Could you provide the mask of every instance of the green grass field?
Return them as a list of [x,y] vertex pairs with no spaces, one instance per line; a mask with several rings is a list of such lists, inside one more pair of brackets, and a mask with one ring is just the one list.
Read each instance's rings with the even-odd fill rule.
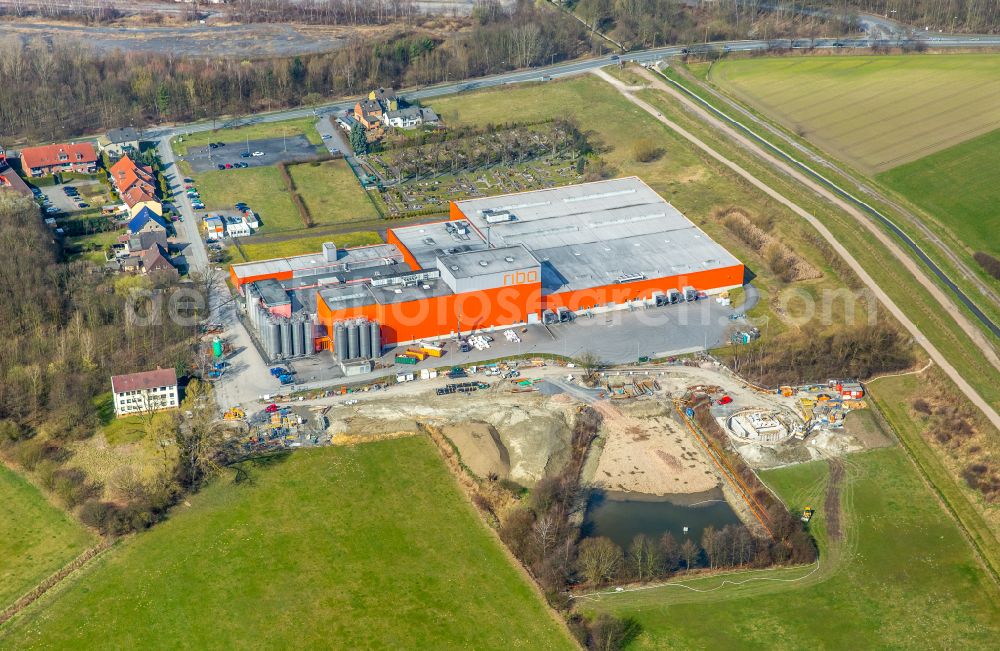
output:
[[[829,541],[822,511],[811,524],[822,547],[820,566],[774,571],[738,572],[727,576],[677,582],[684,584],[604,596],[580,603],[584,610],[610,612],[635,619],[643,629],[631,648],[766,649],[935,648],[992,649],[1000,629],[1000,593],[976,563],[963,537],[923,484],[899,447],[857,454],[846,459],[846,476],[842,491],[844,536],[838,541]],[[762,476],[794,509],[809,504],[821,508],[829,473],[826,462],[814,462],[766,472]]]
[[[384,243],[381,237],[375,231],[358,231],[350,233],[327,235],[296,237],[284,240],[263,242],[258,242],[251,238],[243,238],[240,244],[247,261],[252,261],[280,257],[288,257],[321,252],[323,242],[334,241],[340,249]],[[235,263],[244,261],[239,252],[233,246],[232,259]]]
[[258,167],[237,170],[211,171],[197,175],[196,184],[207,210],[232,210],[237,202],[244,202],[260,215],[261,223],[260,233],[270,233],[305,228],[303,221],[294,204],[279,170],[275,167]]
[[758,58],[724,61],[711,68],[711,81],[840,159],[867,173],[881,172],[925,156],[995,129],[1000,119],[1000,55],[914,55]]
[[1000,149],[1000,128],[987,134],[898,167],[877,176],[878,180],[905,196],[937,218],[954,232],[960,240],[974,250],[1000,254],[1000,212],[997,208],[1000,203],[1000,165],[997,160]]
[[307,163],[289,166],[288,170],[298,192],[310,213],[316,225],[324,225],[346,223],[354,221],[376,219],[380,217],[369,198],[345,160],[334,160],[321,163]]
[[0,464],[0,611],[97,542],[97,538],[60,509],[49,503],[40,491],[27,481]]
[[178,155],[185,156],[189,147],[204,147],[210,142],[224,142],[228,144],[238,144],[242,141],[260,139],[278,138],[285,136],[305,135],[310,142],[315,145],[322,145],[323,141],[315,127],[316,118],[308,117],[278,122],[263,122],[240,127],[201,132],[185,135],[182,142],[174,141],[173,148]]
[[251,469],[252,483],[233,484],[228,474],[171,514],[170,519],[109,552],[57,596],[46,600],[0,633],[0,648],[58,647],[79,649],[118,647],[167,648],[217,648],[221,646],[289,648],[568,649],[573,646],[563,627],[547,612],[540,597],[514,567],[461,494],[430,441],[420,436],[359,446],[300,451],[266,468]]

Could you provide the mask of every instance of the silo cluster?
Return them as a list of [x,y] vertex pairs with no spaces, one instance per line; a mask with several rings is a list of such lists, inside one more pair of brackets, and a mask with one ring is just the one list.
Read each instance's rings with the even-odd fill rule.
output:
[[369,359],[381,356],[382,350],[380,325],[376,322],[361,318],[337,322],[334,326],[334,355],[341,362],[359,359]]
[[313,353],[314,331],[314,318],[307,314],[296,314],[289,318],[271,315],[260,303],[260,295],[251,283],[246,286],[247,298],[247,316],[265,353],[270,360],[285,359],[309,355]]

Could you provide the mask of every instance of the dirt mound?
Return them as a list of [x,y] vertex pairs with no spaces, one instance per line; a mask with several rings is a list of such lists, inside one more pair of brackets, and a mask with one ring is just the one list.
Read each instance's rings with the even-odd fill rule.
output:
[[480,422],[469,422],[445,425],[441,431],[459,450],[463,461],[473,473],[482,478],[494,475],[502,479],[508,478],[510,473],[510,457],[496,429],[488,423]]

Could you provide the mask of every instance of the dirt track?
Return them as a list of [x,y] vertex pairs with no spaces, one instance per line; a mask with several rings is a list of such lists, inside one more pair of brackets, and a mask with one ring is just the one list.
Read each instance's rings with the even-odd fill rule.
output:
[[[625,84],[600,69],[594,73],[616,88],[630,101],[646,111],[668,127],[808,222],[855,271],[861,280],[887,309],[920,344],[963,393],[984,413],[994,426],[1000,429],[1000,415],[985,401],[883,290],[875,280],[829,230],[815,217],[689,132],[665,117],[652,106],[634,95]],[[981,350],[990,363],[1000,370],[1000,360],[982,334],[923,272],[890,238],[851,206],[830,193],[824,188],[765,151],[749,139],[743,136],[643,69],[641,73],[649,82],[652,87],[665,93],[715,128],[783,173],[795,179],[851,215],[867,228],[932,295],[942,306],[946,306],[950,314]]]

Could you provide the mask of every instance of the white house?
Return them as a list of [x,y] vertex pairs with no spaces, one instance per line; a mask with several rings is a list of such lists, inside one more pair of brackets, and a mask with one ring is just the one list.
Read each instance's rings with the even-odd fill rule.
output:
[[251,235],[251,230],[248,224],[244,219],[231,216],[225,216],[225,234],[229,237],[243,237]]
[[382,116],[382,120],[386,126],[397,128],[412,128],[424,124],[436,123],[439,119],[437,115],[432,109],[416,107],[410,107],[408,108],[385,112]]
[[175,370],[158,368],[155,370],[125,375],[111,376],[115,413],[119,417],[131,414],[175,408],[179,406],[178,384]]
[[247,210],[243,212],[243,218],[247,225],[251,230],[256,230],[260,228],[259,218],[257,214],[251,210]]

